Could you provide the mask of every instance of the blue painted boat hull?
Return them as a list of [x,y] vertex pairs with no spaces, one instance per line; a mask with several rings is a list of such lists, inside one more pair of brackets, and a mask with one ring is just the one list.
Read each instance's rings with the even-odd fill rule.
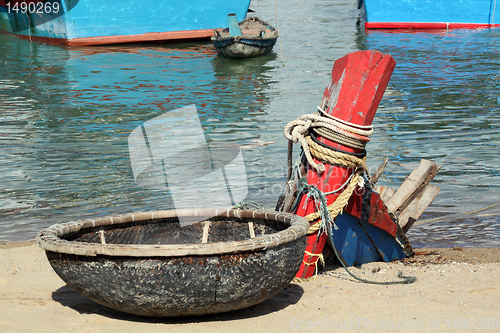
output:
[[[177,40],[183,39],[208,38],[212,36],[213,30],[224,28],[227,24],[226,18],[229,13],[235,13],[240,17],[245,17],[250,4],[250,0],[215,0],[209,1],[195,0],[185,1],[163,0],[154,1],[148,0],[137,1],[133,0],[108,0],[104,2],[99,0],[46,0],[41,2],[46,6],[34,13],[28,13],[14,12],[13,7],[14,0],[0,0],[0,30],[35,40],[51,42],[56,44],[77,45],[90,45],[148,41]],[[56,6],[59,10],[57,14],[54,13]]]
[[402,243],[396,238],[384,231],[368,223],[362,224],[359,219],[347,213],[343,213],[334,220],[339,230],[332,229],[332,234],[331,239],[343,261],[348,266],[352,266],[364,264],[369,262],[382,261],[389,262],[395,260],[402,259],[407,257]]
[[396,2],[388,0],[359,0],[359,6],[362,17],[365,21],[365,28],[372,28],[432,29],[477,28],[483,28],[500,26],[500,4],[496,7],[496,0],[450,0],[446,1],[440,0],[401,0]]

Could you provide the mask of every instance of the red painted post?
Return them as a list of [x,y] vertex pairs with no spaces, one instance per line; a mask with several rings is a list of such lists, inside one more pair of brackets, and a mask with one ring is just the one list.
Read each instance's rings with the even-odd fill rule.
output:
[[[331,80],[324,93],[321,107],[331,115],[354,124],[366,126],[371,124],[395,66],[395,62],[392,56],[375,51],[356,51],[336,60],[332,70]],[[307,177],[308,184],[316,185],[322,192],[328,192],[336,189],[347,181],[354,170],[350,168],[339,167],[324,163],[326,171],[319,175],[314,168],[308,166]],[[320,235],[318,231],[306,237],[306,253],[304,257],[304,261],[295,278],[305,279],[314,275],[317,261],[328,238],[325,232]],[[305,216],[314,212],[316,208],[312,199],[308,201],[304,208],[305,197],[303,197],[295,214]],[[360,152],[360,150],[342,145],[318,136],[319,141],[348,152]],[[328,195],[327,200],[328,205],[334,202],[340,193]],[[314,158],[316,163],[321,162]]]

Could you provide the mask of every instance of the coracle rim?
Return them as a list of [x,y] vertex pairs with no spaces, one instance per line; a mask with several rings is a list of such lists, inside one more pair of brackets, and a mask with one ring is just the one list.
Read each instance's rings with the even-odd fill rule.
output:
[[[184,210],[168,210],[133,213],[70,222],[52,225],[38,234],[36,238],[38,244],[43,250],[61,253],[88,256],[106,255],[111,256],[140,257],[174,257],[190,255],[210,255],[267,250],[298,239],[305,236],[309,228],[309,223],[305,218],[294,214],[274,211],[247,209],[249,210],[231,209],[188,209]],[[165,218],[182,217],[198,217],[206,217],[214,216],[225,217],[234,217],[244,219],[261,219],[278,221],[289,225],[287,229],[275,233],[262,235],[252,238],[236,241],[208,243],[151,245],[147,244],[106,244],[71,241],[61,239],[62,236],[88,229],[105,226]]]

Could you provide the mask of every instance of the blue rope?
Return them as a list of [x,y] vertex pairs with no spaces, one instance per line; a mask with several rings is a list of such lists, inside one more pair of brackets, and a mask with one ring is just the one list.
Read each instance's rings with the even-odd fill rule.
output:
[[306,193],[308,199],[305,202],[312,196],[315,202],[317,210],[320,214],[321,221],[325,222],[320,229],[320,233],[326,230],[335,254],[338,260],[350,276],[362,282],[366,283],[383,285],[402,284],[409,284],[415,282],[417,279],[413,276],[404,276],[401,270],[399,271],[398,276],[401,280],[383,282],[367,280],[354,275],[347,267],[343,259],[336,248],[333,238],[333,234],[332,225],[334,230],[338,230],[338,227],[332,219],[328,210],[325,193],[318,189],[316,186],[308,184],[306,178],[300,178],[297,183],[297,197],[292,208],[292,212],[295,212],[298,205],[304,193]]
[[265,210],[265,208],[259,204],[255,202],[243,202],[243,201],[235,205],[235,208],[238,209],[248,209],[253,208],[258,209]]

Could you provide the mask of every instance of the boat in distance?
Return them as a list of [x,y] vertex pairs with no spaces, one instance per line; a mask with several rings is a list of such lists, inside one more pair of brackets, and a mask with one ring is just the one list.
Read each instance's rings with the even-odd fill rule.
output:
[[395,2],[387,0],[359,0],[358,5],[362,19],[365,21],[365,28],[370,29],[465,29],[488,28],[500,26],[500,5],[496,7],[496,0],[451,0],[447,1],[437,0],[400,0]]
[[185,1],[163,0],[156,1],[150,0],[145,0],[137,2],[128,0],[108,0],[104,2],[96,0],[0,0],[0,31],[12,34],[35,41],[74,46],[140,42],[155,42],[160,41],[210,38],[215,29],[221,29],[227,26],[226,18],[229,13],[235,13],[241,17],[246,17],[251,0],[217,0],[209,1],[197,0]]
[[251,17],[238,23],[235,15],[231,13],[228,17],[229,27],[220,31],[215,30],[211,39],[219,55],[228,58],[236,59],[253,57],[263,55],[269,53],[276,43],[278,36],[278,31],[273,27],[264,21],[256,17]]

